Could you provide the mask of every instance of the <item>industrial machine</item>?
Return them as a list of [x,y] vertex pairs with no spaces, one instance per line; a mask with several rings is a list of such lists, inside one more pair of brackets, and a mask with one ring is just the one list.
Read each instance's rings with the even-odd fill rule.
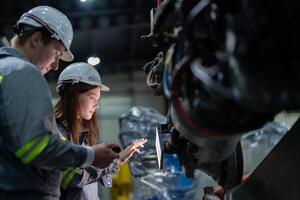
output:
[[[157,7],[151,10],[151,26],[149,35],[141,36],[143,40],[152,42],[157,51],[157,57],[145,65],[144,69],[147,75],[147,86],[156,95],[164,95],[168,103],[168,122],[157,126],[157,135],[160,165],[163,169],[163,154],[177,154],[187,177],[192,177],[195,170],[199,169],[212,176],[225,191],[224,199],[298,199],[299,183],[300,174],[297,170],[300,164],[297,155],[300,151],[298,143],[300,135],[295,134],[300,128],[298,122],[251,175],[247,181],[241,183],[243,172],[243,161],[240,140],[241,136],[248,131],[260,128],[282,110],[293,111],[300,108],[300,64],[299,60],[300,46],[300,35],[298,30],[300,2],[296,0],[277,1],[253,0],[168,0],[161,1],[157,0]],[[168,134],[168,140],[159,140],[161,134]]]

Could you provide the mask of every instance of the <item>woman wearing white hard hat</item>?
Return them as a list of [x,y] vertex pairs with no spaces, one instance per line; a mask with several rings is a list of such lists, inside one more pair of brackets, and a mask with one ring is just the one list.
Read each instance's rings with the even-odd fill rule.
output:
[[[60,96],[59,100],[55,107],[55,113],[60,131],[67,139],[76,144],[93,146],[97,142],[99,131],[98,127],[97,112],[96,112],[99,106],[98,102],[101,95],[101,91],[109,92],[109,88],[102,83],[100,76],[96,69],[88,63],[80,62],[70,65],[62,71],[59,77],[57,90]],[[136,152],[138,152],[138,147],[142,146],[147,141],[143,140],[140,140],[121,151],[119,159],[114,160],[110,165],[110,166],[104,169],[98,169],[92,166],[85,169],[73,168],[69,168],[63,172],[61,188],[62,188],[62,199],[75,200],[95,200],[99,199],[98,194],[98,181],[106,187],[111,187],[112,185],[111,175],[116,173],[118,171],[119,165],[125,162]]]

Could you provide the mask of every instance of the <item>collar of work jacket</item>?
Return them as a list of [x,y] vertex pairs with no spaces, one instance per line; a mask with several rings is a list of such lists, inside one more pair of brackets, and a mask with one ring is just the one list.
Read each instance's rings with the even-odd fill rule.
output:
[[21,59],[27,61],[29,61],[29,59],[23,54],[21,52],[14,48],[8,47],[4,47],[0,48],[0,54],[1,58],[3,56],[13,56]]

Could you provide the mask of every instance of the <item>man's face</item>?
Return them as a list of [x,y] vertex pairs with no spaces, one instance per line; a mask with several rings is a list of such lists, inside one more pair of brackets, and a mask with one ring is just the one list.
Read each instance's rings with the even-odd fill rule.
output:
[[53,40],[48,44],[46,45],[41,42],[37,49],[37,55],[38,55],[36,64],[39,71],[44,75],[51,70],[57,70],[59,66],[59,60],[65,50],[65,49],[61,42],[57,41],[58,40]]

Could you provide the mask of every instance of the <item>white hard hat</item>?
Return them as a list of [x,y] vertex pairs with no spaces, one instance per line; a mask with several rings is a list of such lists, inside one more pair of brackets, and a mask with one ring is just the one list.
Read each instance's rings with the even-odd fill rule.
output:
[[71,42],[72,44],[73,35],[73,31],[72,26],[70,22],[66,16],[63,13],[56,9],[52,7],[46,6],[38,6],[34,8],[23,14],[17,22],[17,26],[20,24],[25,24],[30,25],[34,27],[42,27],[46,29],[52,34],[51,36],[58,40],[62,42],[66,49],[61,58],[62,60],[67,61],[72,61],[74,57],[70,50]]
[[69,83],[73,84],[76,83],[81,82],[86,83],[90,85],[94,85],[99,86],[101,91],[108,91],[111,89],[110,88],[102,84],[102,82],[99,74],[97,70],[91,65],[87,63],[83,62],[78,62],[70,65],[63,70],[59,76],[58,83],[57,81],[58,86],[57,90],[59,91],[61,85]]

